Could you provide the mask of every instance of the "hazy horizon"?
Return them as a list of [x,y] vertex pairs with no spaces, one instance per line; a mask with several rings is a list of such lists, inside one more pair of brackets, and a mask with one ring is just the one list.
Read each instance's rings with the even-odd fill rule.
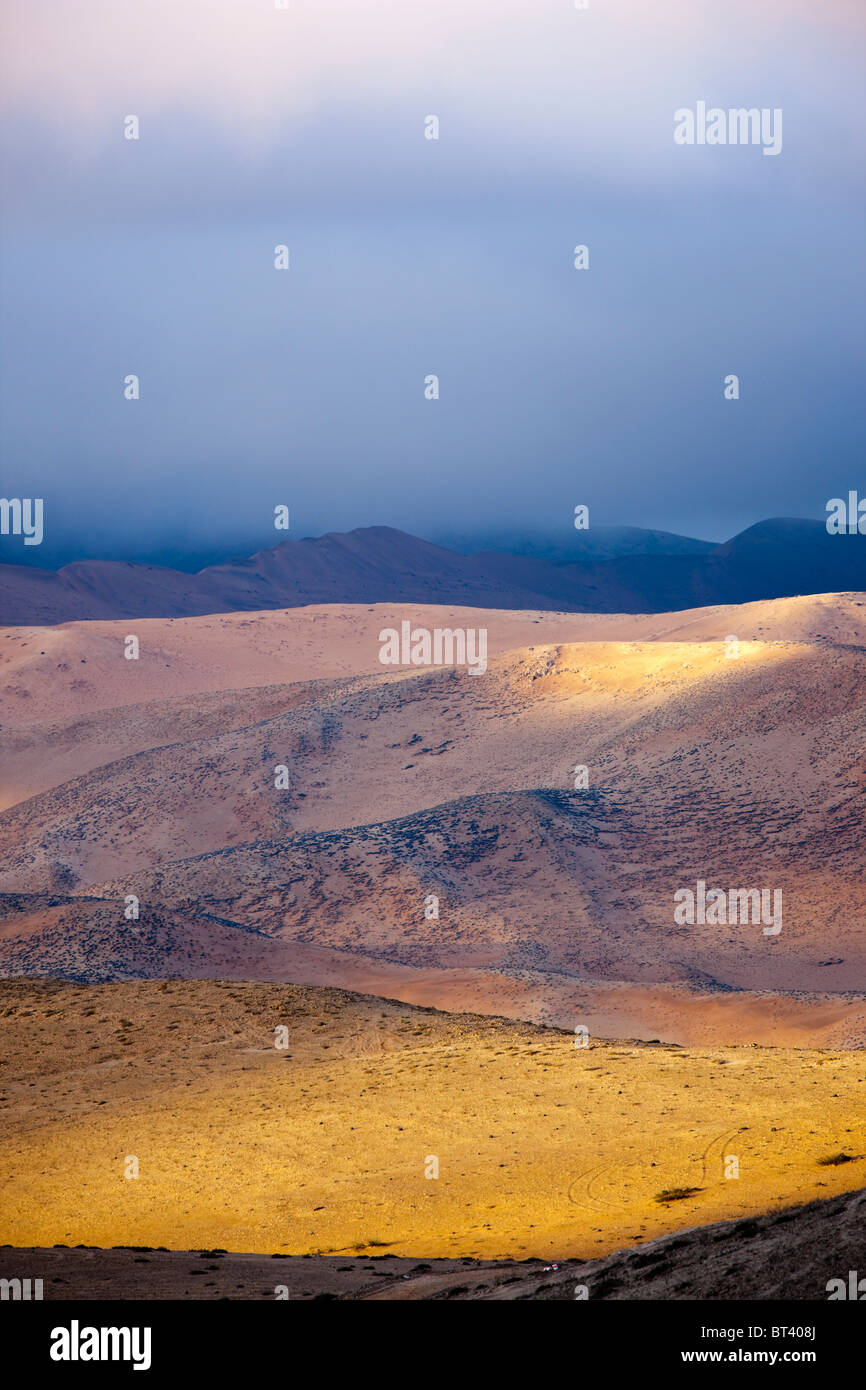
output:
[[[567,0],[444,0],[433,15],[389,0],[242,4],[237,0],[77,0],[7,8],[3,20],[0,409],[0,494],[44,498],[50,523],[39,558],[5,538],[2,558],[54,565],[63,554],[221,556],[265,544],[275,504],[291,508],[293,536],[384,523],[423,536],[568,530],[575,505],[589,505],[594,526],[626,524],[721,540],[770,515],[823,516],[826,500],[859,485],[866,432],[862,212],[865,180],[856,135],[866,123],[866,96],[859,81],[866,17],[850,0],[790,0],[759,13],[743,0],[720,9],[678,0],[576,8]],[[701,100],[784,112],[782,151],[675,145],[674,113]],[[728,373],[740,376],[739,400],[723,396]],[[589,269],[574,269],[575,246],[589,247]],[[139,377],[140,399],[123,398],[128,375]],[[274,269],[278,245],[289,247],[289,270]],[[440,378],[439,399],[424,399],[429,374]],[[439,139],[424,138],[429,116],[439,118]],[[124,137],[128,117],[138,119],[138,140]]]
[[54,571],[78,560],[111,561],[155,565],[192,573],[209,566],[243,559],[287,541],[315,540],[331,535],[378,527],[398,530],[434,545],[461,553],[472,553],[487,549],[529,556],[549,549],[558,553],[568,549],[574,540],[575,560],[579,560],[581,546],[628,532],[643,532],[711,545],[721,544],[754,525],[773,520],[822,521],[826,518],[804,517],[757,517],[737,532],[702,537],[666,527],[646,527],[625,521],[620,524],[592,524],[589,531],[574,532],[574,528],[520,530],[504,527],[475,531],[435,526],[426,531],[391,525],[389,521],[374,521],[346,527],[324,525],[305,529],[293,525],[289,534],[265,527],[259,534],[228,536],[165,535],[152,538],[98,536],[53,542],[46,538],[40,546],[24,546],[21,536],[0,536],[0,564],[12,564]]

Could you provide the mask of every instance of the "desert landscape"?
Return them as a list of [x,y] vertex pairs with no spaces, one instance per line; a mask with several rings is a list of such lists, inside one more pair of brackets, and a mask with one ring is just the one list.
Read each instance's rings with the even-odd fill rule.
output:
[[[826,1257],[786,1285],[772,1274],[781,1244],[813,1246],[830,1226],[855,1243],[866,1172],[862,1053],[866,1040],[866,891],[862,874],[866,596],[854,590],[642,615],[337,602],[263,611],[8,626],[0,632],[3,798],[0,820],[0,1053],[3,1057],[1,1275],[42,1258],[54,1298],[121,1288],[125,1297],[570,1298],[577,1283],[598,1297],[824,1297]],[[487,668],[382,666],[380,633],[405,621],[417,628],[486,629]],[[752,922],[677,922],[674,894],[698,884],[781,891],[780,931]]]
[[[575,1347],[623,1378],[690,1361],[841,1363],[859,1334],[834,1303],[866,1300],[866,356],[863,240],[866,8],[860,0],[607,5],[603,0],[327,0],[81,0],[61,6],[14,1],[0,8],[0,1143],[0,1306],[18,1303],[9,1348],[40,1373],[81,1360],[204,1379],[292,1374],[298,1326],[261,1302],[578,1302]],[[329,1367],[358,1376],[360,1336],[325,1337]],[[479,1374],[490,1380],[515,1337],[475,1336]],[[525,1352],[534,1379],[550,1369],[539,1337]],[[454,1351],[439,1337],[444,1376],[455,1378]]]

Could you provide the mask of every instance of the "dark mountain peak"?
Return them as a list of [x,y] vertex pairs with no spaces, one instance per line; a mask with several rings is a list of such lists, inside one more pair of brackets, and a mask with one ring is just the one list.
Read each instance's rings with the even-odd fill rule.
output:
[[756,523],[714,548],[712,553],[715,557],[774,546],[782,549],[793,546],[822,544],[830,538],[824,521],[805,518],[792,518],[781,517],[766,519]]

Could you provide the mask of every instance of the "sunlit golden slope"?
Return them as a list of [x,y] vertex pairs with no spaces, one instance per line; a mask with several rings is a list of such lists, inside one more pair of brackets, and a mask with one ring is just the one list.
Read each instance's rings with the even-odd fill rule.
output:
[[[19,1245],[130,1244],[304,1253],[366,1250],[420,1255],[593,1256],[675,1229],[750,1214],[862,1186],[866,1170],[862,1068],[857,1054],[752,1049],[701,1051],[611,1043],[576,1047],[572,1038],[498,1020],[440,1015],[372,998],[288,987],[178,982],[88,986],[19,981],[0,984],[0,1055],[6,1080],[0,1162],[5,1176],[0,1241]],[[288,1027],[288,1052],[273,1046],[278,1026]],[[138,1178],[125,1178],[132,1157],[138,1160]],[[439,1178],[424,1177],[436,1157]]]

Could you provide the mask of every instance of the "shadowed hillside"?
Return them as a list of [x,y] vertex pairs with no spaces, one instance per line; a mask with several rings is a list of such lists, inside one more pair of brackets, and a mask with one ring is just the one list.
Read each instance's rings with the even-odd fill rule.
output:
[[194,575],[149,565],[94,560],[72,562],[55,572],[19,565],[0,565],[0,616],[10,624],[52,624],[82,619],[185,616],[309,605],[395,602],[517,609],[644,613],[789,596],[866,588],[866,536],[828,534],[824,522],[792,519],[762,521],[724,544],[696,549],[697,542],[681,546],[686,553],[640,552],[605,559],[590,545],[582,561],[579,535],[574,540],[572,563],[555,563],[540,557],[491,551],[464,555],[388,527],[373,527],[278,544],[245,559],[205,568]]

